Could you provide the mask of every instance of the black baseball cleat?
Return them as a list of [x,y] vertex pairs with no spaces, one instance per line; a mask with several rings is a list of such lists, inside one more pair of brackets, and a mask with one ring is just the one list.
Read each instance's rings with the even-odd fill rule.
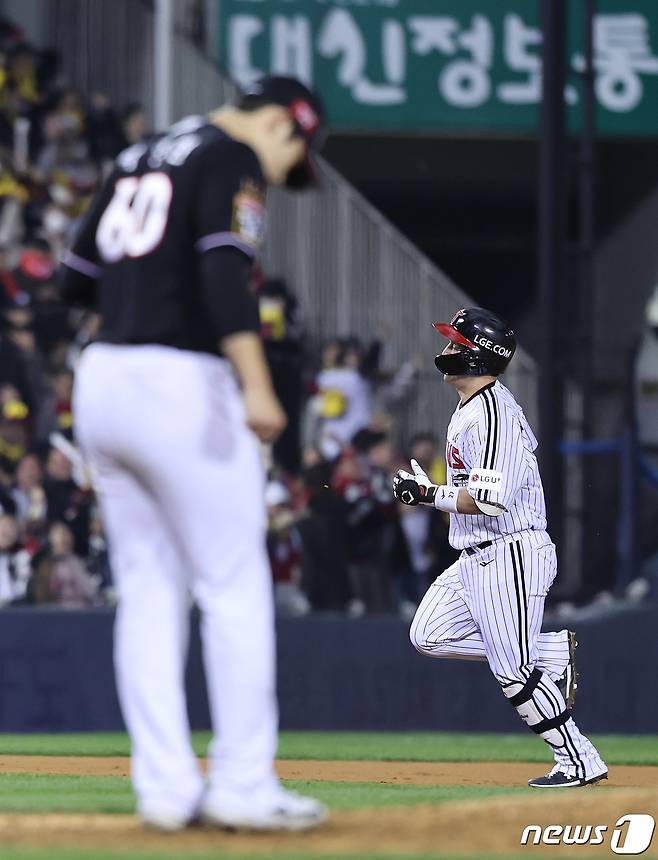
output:
[[579,787],[596,784],[600,781],[608,779],[608,772],[606,771],[598,775],[585,779],[575,776],[570,776],[554,767],[550,773],[544,776],[531,779],[528,782],[528,786],[536,788],[558,788]]
[[556,681],[556,683],[565,701],[567,709],[571,710],[574,706],[578,684],[579,676],[576,670],[576,662],[575,653],[577,645],[576,634],[574,631],[568,631],[569,660],[564,672]]

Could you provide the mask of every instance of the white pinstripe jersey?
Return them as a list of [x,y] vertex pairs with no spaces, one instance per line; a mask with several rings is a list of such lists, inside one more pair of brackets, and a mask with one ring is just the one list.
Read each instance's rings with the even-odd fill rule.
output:
[[[537,462],[534,452],[538,444],[523,412],[511,393],[502,383],[496,380],[456,408],[448,427],[446,449],[447,485],[467,488],[469,493],[478,500],[497,502],[505,506],[508,512],[497,516],[450,514],[449,542],[456,550],[474,546],[485,541],[518,534],[528,529],[546,530],[546,516],[544,495]],[[487,473],[499,473],[501,477],[493,479],[496,489],[479,489],[478,482],[482,469]]]

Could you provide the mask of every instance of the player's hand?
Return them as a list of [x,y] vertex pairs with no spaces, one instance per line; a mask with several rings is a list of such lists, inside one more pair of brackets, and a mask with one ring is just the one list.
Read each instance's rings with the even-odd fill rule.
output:
[[406,505],[416,505],[420,503],[433,504],[435,488],[430,479],[416,460],[412,459],[410,463],[413,473],[400,469],[393,478],[393,489],[395,497]]
[[272,442],[276,440],[285,428],[287,421],[286,415],[274,392],[271,388],[263,389],[244,389],[243,393],[246,423],[261,442]]
[[420,465],[415,459],[411,459],[410,463],[413,473],[412,478],[421,486],[425,487],[426,489],[432,485],[432,481]]
[[413,480],[413,476],[406,478],[402,475],[410,475],[400,469],[393,479],[393,490],[395,498],[404,504],[414,506],[418,504],[420,500],[420,488],[417,483]]

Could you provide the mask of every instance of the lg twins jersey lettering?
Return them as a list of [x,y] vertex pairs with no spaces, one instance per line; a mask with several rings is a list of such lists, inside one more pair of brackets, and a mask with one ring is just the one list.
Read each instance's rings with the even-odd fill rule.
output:
[[449,542],[455,549],[462,549],[529,529],[546,530],[546,518],[544,496],[535,453],[537,442],[521,408],[505,386],[497,380],[457,407],[448,426],[446,450],[448,485],[465,488],[475,500],[503,505],[507,512],[497,516],[450,514]]

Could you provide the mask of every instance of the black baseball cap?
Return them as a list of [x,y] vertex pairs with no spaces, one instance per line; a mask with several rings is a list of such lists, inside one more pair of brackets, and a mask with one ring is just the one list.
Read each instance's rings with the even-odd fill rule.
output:
[[326,137],[326,112],[321,98],[297,79],[284,76],[266,76],[255,82],[242,92],[241,100],[253,97],[264,103],[276,104],[287,108],[295,125],[296,131],[308,143],[304,159],[289,172],[286,186],[295,190],[318,184],[318,174],[313,155],[320,150]]

